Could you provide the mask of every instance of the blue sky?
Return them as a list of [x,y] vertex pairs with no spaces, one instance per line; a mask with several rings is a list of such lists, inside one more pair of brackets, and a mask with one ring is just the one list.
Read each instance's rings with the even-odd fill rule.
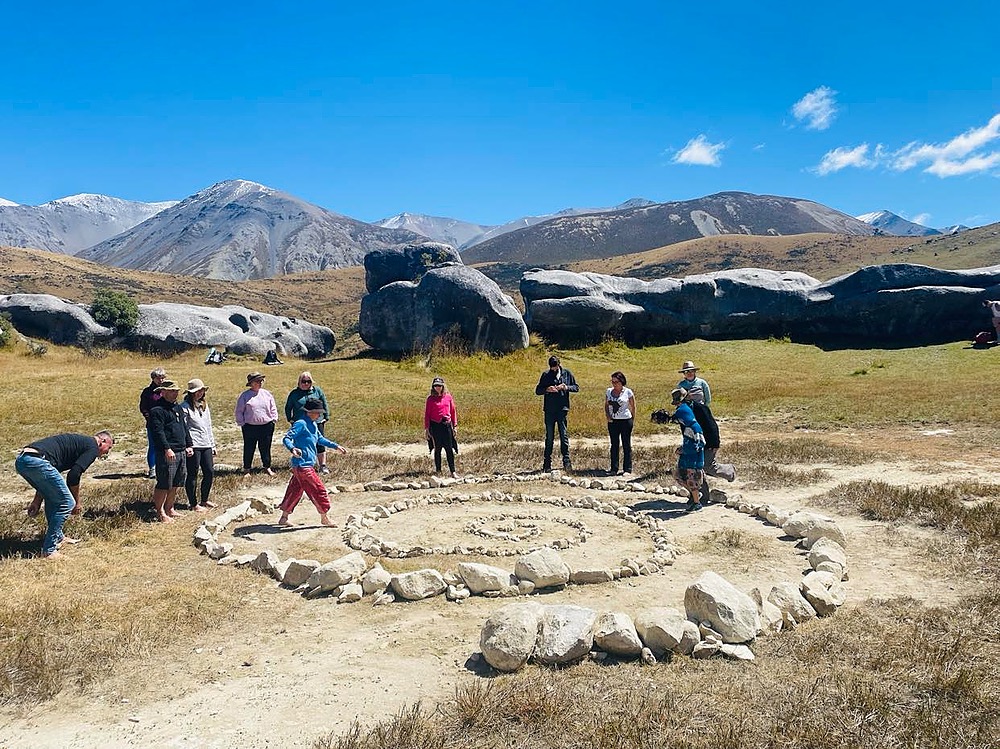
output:
[[112,3],[7,4],[2,13],[5,73],[0,78],[0,197],[29,205],[84,191],[137,200],[179,199],[224,179],[245,178],[266,184],[344,214],[370,222],[405,210],[490,224],[569,207],[614,205],[636,195],[663,202],[734,190],[807,198],[852,214],[884,209],[936,226],[1000,222],[1000,57],[996,53],[1000,12],[991,1],[924,6],[901,2],[800,4],[763,2],[667,3],[414,3]]

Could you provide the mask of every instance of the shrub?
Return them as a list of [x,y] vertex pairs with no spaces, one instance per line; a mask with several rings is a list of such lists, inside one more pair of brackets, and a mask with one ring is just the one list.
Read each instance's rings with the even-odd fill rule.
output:
[[95,321],[101,324],[113,328],[119,335],[131,335],[135,330],[139,317],[138,304],[124,292],[103,289],[97,291],[94,296],[90,311]]
[[0,349],[5,348],[13,344],[14,337],[14,330],[9,313],[2,313],[0,316]]

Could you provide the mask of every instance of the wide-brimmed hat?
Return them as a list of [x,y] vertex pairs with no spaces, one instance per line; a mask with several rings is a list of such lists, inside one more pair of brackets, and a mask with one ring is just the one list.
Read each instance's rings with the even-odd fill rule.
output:
[[257,371],[247,374],[247,387],[255,381],[259,380],[263,381],[265,379],[265,375]]
[[672,405],[676,405],[680,403],[686,399],[689,395],[689,391],[685,389],[681,388],[677,388],[671,391],[671,395]]
[[207,390],[208,388],[201,379],[195,378],[188,381],[187,386],[186,393],[194,393],[198,391],[203,389]]
[[682,363],[681,368],[677,371],[680,373],[684,373],[688,371],[697,371],[699,368],[695,365],[693,361],[687,360]]
[[307,398],[304,403],[303,411],[307,412],[312,411],[325,411],[322,402],[317,398]]
[[169,391],[180,391],[180,386],[169,380],[164,380],[161,384],[154,389],[154,392]]

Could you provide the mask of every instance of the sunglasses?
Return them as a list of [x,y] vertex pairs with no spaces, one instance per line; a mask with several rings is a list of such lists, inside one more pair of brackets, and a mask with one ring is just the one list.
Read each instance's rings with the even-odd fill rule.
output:
[[308,379],[307,379],[300,380],[300,383],[303,384],[311,384],[312,382],[312,380]]

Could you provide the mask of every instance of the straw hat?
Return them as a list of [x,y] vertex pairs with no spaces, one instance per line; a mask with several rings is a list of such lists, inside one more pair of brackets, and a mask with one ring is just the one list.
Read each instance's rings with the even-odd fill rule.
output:
[[207,390],[208,388],[201,379],[195,378],[188,381],[187,386],[186,393],[195,393],[200,390],[203,389]]
[[693,361],[687,360],[683,362],[681,367],[678,371],[678,373],[684,373],[688,371],[697,371],[699,368],[695,365]]

